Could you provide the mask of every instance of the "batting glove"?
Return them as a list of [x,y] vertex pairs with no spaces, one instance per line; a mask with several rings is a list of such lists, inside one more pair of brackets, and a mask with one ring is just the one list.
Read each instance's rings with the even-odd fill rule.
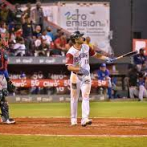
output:
[[113,63],[115,60],[115,58],[109,58],[109,56],[106,60],[106,63]]
[[89,75],[89,71],[81,67],[79,71],[79,73],[80,73],[87,76]]

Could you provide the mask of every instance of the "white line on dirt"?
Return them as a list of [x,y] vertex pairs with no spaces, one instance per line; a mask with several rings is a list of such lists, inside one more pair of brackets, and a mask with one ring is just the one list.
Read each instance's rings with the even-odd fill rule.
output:
[[141,137],[147,137],[147,135],[111,135],[107,134],[103,135],[58,135],[44,134],[19,134],[5,133],[0,133],[0,135],[5,135],[9,136],[7,135],[18,136],[38,136],[43,137],[41,136],[54,137],[100,137],[98,138],[107,137],[105,138],[110,137],[115,137],[113,138],[117,137],[121,138],[125,138],[132,137],[130,138]]
[[[44,117],[39,117],[35,116],[37,117],[31,116],[22,116],[18,117],[12,117],[18,119],[20,118],[21,120],[21,118],[26,119],[27,118],[32,119],[30,118],[34,119],[32,118],[36,119],[40,119],[44,118],[45,119],[50,119],[52,118],[55,119],[53,118],[58,119],[62,119],[62,118],[66,119],[70,119],[70,117],[64,116],[53,116],[49,117],[43,116]],[[140,120],[147,120],[147,118],[134,118],[136,117],[132,118],[118,117],[89,117],[92,119],[126,119],[135,120],[133,119]],[[78,119],[81,119],[81,117],[78,117]]]

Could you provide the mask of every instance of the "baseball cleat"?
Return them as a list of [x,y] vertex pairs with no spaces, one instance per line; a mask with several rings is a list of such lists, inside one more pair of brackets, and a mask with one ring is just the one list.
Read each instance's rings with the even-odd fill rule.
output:
[[8,119],[4,121],[1,119],[1,122],[5,124],[15,124],[16,123],[15,120],[11,119]]
[[91,125],[92,124],[92,120],[90,119],[85,119],[81,121],[81,125],[84,127],[88,126],[86,125]]
[[76,126],[77,124],[77,120],[76,119],[72,119],[71,122],[71,126]]

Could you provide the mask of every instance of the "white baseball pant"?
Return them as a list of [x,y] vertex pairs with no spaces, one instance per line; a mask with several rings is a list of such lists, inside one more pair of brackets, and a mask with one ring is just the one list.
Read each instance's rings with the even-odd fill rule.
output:
[[70,79],[71,95],[71,123],[73,119],[74,120],[78,121],[77,120],[77,113],[78,101],[80,93],[81,90],[82,98],[82,121],[88,118],[89,116],[90,109],[89,102],[89,96],[91,89],[91,78],[89,74],[89,76],[79,75],[72,73],[71,74]]
[[139,88],[139,99],[142,101],[144,97],[147,98],[147,91],[144,85],[140,85]]
[[138,90],[137,86],[130,86],[129,88],[129,92],[130,98],[134,98],[134,96],[138,96],[139,91]]

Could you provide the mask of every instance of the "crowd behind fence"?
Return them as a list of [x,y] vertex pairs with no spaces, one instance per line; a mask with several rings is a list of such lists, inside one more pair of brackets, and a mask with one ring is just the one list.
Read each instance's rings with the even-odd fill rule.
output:
[[[9,9],[9,8],[6,4],[2,3],[0,6],[0,29],[1,39],[8,52],[10,56],[45,56],[49,57],[49,56],[53,57],[64,56],[68,50],[72,45],[72,42],[67,34],[64,29],[60,28],[53,29],[50,25],[46,25],[46,21],[44,13],[40,2],[38,1],[37,0],[36,6],[32,8],[32,5],[29,3],[26,4],[26,9],[22,9],[20,4],[15,4],[15,9],[13,10]],[[85,36],[85,43],[89,45],[89,46],[95,46],[91,43],[91,39],[90,36]],[[97,48],[97,51],[102,53],[108,55],[108,54],[101,50]]]
[[0,6],[0,32],[1,36],[0,36],[4,46],[5,46],[10,56],[65,56],[65,54],[71,45],[71,43],[62,30],[63,29],[57,29],[54,33],[52,30],[49,26],[45,27],[44,24],[44,16],[43,11],[41,7],[41,3],[37,2],[36,4],[36,8],[32,9],[31,10],[31,5],[29,2],[26,6],[26,10],[24,11],[21,10],[21,5],[16,3],[14,11],[10,10],[8,6],[6,4],[2,3]]

